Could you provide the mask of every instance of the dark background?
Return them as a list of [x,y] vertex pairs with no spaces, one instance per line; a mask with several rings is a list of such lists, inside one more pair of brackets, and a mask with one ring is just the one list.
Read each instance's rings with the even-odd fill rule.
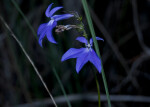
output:
[[[150,29],[150,0],[88,0],[91,12],[95,30],[97,36],[104,38],[104,42],[98,41],[103,63],[109,90],[112,100],[112,107],[150,107],[150,72],[149,74],[150,66],[150,47]],[[69,11],[77,11],[81,17],[82,15],[85,27],[89,37],[91,37],[86,20],[82,5],[80,0],[1,0],[0,3],[0,14],[8,24],[27,52],[35,64],[53,96],[56,98],[61,97],[57,105],[63,107],[67,106],[65,99],[55,75],[54,76],[53,68],[55,68],[58,74],[73,107],[97,107],[97,90],[93,72],[92,71],[96,72],[99,80],[101,93],[102,107],[108,107],[105,97],[105,91],[101,74],[99,74],[92,64],[88,63],[82,69],[78,75],[75,70],[76,59],[71,59],[62,63],[60,60],[62,55],[71,47],[78,48],[82,46],[79,42],[75,41],[76,36],[82,36],[82,33],[74,29],[57,34],[53,31],[54,37],[59,44],[57,45],[51,43],[45,38],[43,41],[43,48],[40,47],[36,35],[34,36],[33,32],[36,33],[40,24],[48,22],[50,20],[45,15],[45,11],[49,4],[53,2],[55,7],[61,5],[65,7],[60,13],[65,13]],[[53,106],[53,103],[49,104],[49,96],[32,66],[16,42],[11,36],[9,31],[4,27],[4,23],[0,20],[0,107],[7,107],[13,106],[24,107],[30,106],[25,104],[37,104],[31,106],[38,107]],[[57,24],[79,24],[73,17],[72,19],[61,21]],[[26,17],[31,24],[30,28],[22,15]],[[22,14],[18,11],[13,1],[20,7]],[[31,32],[31,26],[35,30]],[[73,100],[70,100],[72,96]]]

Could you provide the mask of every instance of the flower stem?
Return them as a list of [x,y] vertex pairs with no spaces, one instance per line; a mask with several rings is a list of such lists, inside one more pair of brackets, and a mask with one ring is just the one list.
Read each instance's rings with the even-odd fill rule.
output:
[[97,87],[98,95],[98,107],[101,107],[100,96],[100,88],[98,80],[95,72],[94,71],[94,75]]
[[[93,40],[97,55],[101,58],[99,49],[95,34],[95,33],[92,21],[88,7],[87,1],[86,0],[82,0],[83,7],[85,12],[88,23],[90,30]],[[111,107],[111,103],[109,94],[108,89],[107,83],[104,71],[102,63],[101,62],[102,70],[102,77],[105,89],[108,103],[108,106]]]
[[88,38],[87,33],[86,33],[83,22],[82,21],[82,16],[81,18],[77,12],[76,12],[75,16],[80,23],[80,27],[78,28],[82,29],[83,35],[87,40]]

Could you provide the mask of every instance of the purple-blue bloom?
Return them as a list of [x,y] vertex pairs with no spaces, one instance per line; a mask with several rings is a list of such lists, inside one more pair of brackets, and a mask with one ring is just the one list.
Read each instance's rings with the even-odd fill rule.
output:
[[[99,72],[100,73],[101,73],[101,69],[102,69],[101,65],[101,61],[100,59],[95,52],[92,47],[93,45],[93,40],[91,37],[90,42],[87,41],[85,37],[77,37],[76,41],[77,40],[83,43],[85,43],[86,47],[87,48],[74,49],[76,48],[70,48],[62,57],[61,61],[64,61],[71,58],[77,58],[76,65],[76,70],[78,74],[79,72],[85,64],[89,61],[96,67]],[[98,40],[103,40],[102,38],[98,37],[95,38]]]
[[53,37],[52,32],[53,28],[56,27],[57,23],[57,21],[65,19],[67,19],[74,16],[75,15],[69,14],[55,15],[53,15],[55,12],[64,7],[61,6],[57,7],[56,7],[52,9],[51,8],[53,4],[54,3],[51,3],[46,10],[45,15],[50,18],[50,21],[47,23],[41,24],[38,29],[37,34],[39,38],[39,43],[42,48],[42,41],[45,36],[46,34],[46,36],[51,43],[57,43]]

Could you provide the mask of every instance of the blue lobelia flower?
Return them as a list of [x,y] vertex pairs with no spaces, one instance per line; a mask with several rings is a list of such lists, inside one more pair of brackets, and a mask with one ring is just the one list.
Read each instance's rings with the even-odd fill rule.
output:
[[[83,43],[85,43],[86,47],[87,48],[74,49],[76,48],[70,48],[62,57],[61,61],[64,61],[71,58],[77,58],[76,65],[76,70],[78,74],[79,72],[84,65],[89,61],[96,67],[99,72],[100,73],[101,73],[101,69],[102,69],[101,65],[101,61],[100,59],[95,52],[92,47],[93,45],[93,40],[91,37],[90,42],[89,44],[85,37],[77,37],[76,41],[77,40]],[[96,37],[97,40],[103,40],[102,38]]]
[[39,38],[39,43],[42,48],[42,41],[45,36],[46,34],[46,36],[51,43],[57,43],[53,37],[52,32],[53,28],[56,27],[57,23],[57,21],[65,19],[67,19],[74,16],[75,15],[69,14],[55,15],[53,15],[55,12],[64,7],[60,6],[61,7],[56,7],[52,9],[51,8],[53,4],[54,3],[51,3],[46,10],[45,15],[50,18],[50,21],[47,23],[41,24],[38,29],[37,34]]

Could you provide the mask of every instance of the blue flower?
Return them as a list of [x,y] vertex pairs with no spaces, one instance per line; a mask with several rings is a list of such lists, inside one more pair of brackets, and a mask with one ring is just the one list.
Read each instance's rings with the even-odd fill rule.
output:
[[70,17],[74,17],[73,16],[72,14],[67,14],[57,15],[53,15],[55,12],[64,7],[60,6],[61,7],[56,7],[52,9],[51,8],[53,4],[54,3],[51,3],[46,10],[45,15],[50,18],[50,21],[47,23],[41,24],[38,29],[37,34],[39,38],[39,43],[42,48],[42,41],[45,36],[46,34],[46,36],[51,43],[55,43],[56,44],[57,43],[53,37],[52,32],[53,28],[56,27],[57,23],[57,21],[70,18]]
[[[64,61],[71,58],[77,58],[76,65],[76,70],[78,74],[79,72],[84,65],[89,61],[96,67],[99,72],[100,73],[101,73],[101,69],[102,69],[101,65],[101,61],[100,59],[95,52],[92,47],[93,45],[93,40],[91,37],[90,42],[89,44],[85,37],[77,37],[76,41],[77,40],[83,43],[85,43],[86,47],[87,48],[74,49],[76,48],[70,48],[62,57],[61,61]],[[96,37],[97,40],[103,40],[102,38]]]

